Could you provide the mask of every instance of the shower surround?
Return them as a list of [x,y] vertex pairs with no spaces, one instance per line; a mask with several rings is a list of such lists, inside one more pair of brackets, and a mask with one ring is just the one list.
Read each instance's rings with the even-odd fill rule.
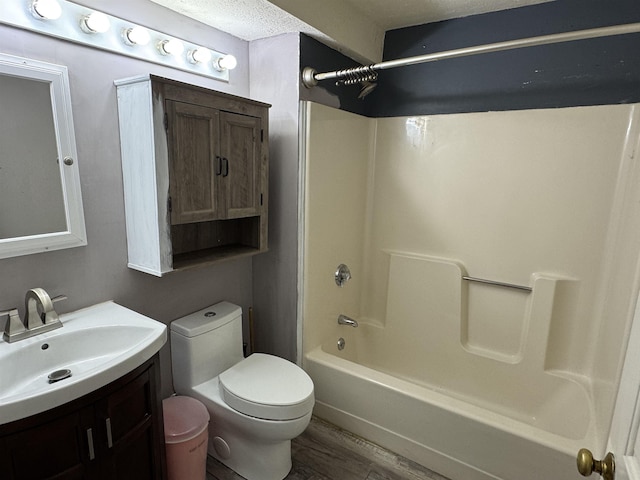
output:
[[[578,478],[574,456],[582,446],[600,454],[605,449],[626,335],[636,303],[640,250],[634,239],[640,238],[640,169],[636,156],[640,131],[640,106],[628,105],[371,119],[312,103],[303,103],[303,191],[302,300],[301,312],[303,364],[316,384],[317,415],[456,480]],[[349,265],[353,278],[343,287],[336,286],[332,274],[340,263]],[[357,319],[357,329],[336,324],[339,313]],[[522,289],[469,281],[466,276],[526,287]],[[345,339],[345,349],[337,349],[338,338]]]

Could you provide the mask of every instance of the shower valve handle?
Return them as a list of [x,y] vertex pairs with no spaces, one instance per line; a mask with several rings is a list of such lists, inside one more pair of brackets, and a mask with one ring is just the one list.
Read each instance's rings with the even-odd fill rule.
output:
[[339,287],[343,287],[347,281],[351,280],[351,273],[347,265],[343,264],[340,264],[334,274],[335,282]]

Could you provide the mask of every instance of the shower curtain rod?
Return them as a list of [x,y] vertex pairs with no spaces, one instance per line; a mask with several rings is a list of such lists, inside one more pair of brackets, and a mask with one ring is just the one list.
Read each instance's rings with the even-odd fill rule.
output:
[[377,75],[375,71],[430,62],[447,59],[535,46],[618,35],[634,33],[640,33],[640,23],[618,25],[539,36],[469,47],[386,61],[374,64],[329,72],[319,73],[311,67],[304,67],[302,74],[303,84],[308,88],[316,86],[319,81],[334,79],[340,81],[347,79],[347,83],[355,83],[361,81],[369,80]]

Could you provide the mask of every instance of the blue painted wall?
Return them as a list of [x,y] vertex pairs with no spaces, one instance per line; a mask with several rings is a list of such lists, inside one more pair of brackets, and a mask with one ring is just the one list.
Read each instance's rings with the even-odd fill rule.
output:
[[[321,85],[340,97],[341,108],[374,117],[382,117],[484,111],[492,111],[640,102],[640,34],[625,35],[514,50],[454,59],[381,71],[377,89],[363,100],[355,100],[359,88]],[[611,25],[640,22],[640,0],[557,0],[548,3],[388,31],[385,38],[384,60],[389,60],[508,40]],[[348,66],[349,60],[345,57],[333,67],[328,65],[327,58],[338,53],[320,55],[325,63],[317,63],[319,46],[308,39],[301,43],[301,66],[312,65],[320,72]]]

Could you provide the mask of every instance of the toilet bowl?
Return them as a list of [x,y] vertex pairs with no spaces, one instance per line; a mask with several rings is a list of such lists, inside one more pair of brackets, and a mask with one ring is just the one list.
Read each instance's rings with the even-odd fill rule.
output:
[[279,357],[257,353],[244,358],[242,352],[241,308],[228,302],[222,302],[171,322],[172,369],[175,389],[178,394],[194,397],[205,405],[211,416],[208,453],[248,480],[282,480],[291,469],[291,440],[302,433],[309,424],[314,403],[313,383],[308,375],[296,365]]

